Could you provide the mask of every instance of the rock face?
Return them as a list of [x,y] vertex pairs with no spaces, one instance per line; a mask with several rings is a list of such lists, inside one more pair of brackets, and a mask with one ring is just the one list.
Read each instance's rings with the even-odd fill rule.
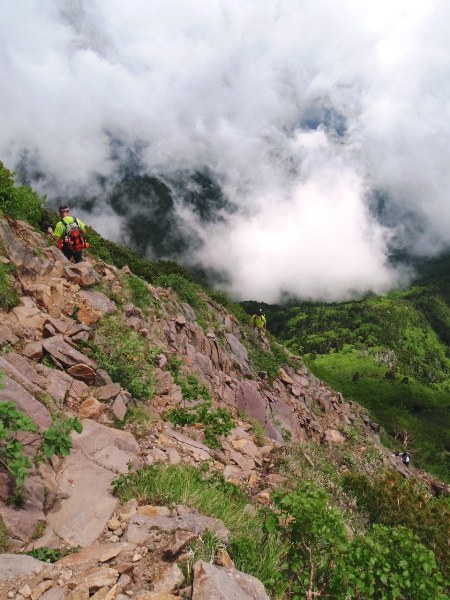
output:
[[[255,504],[269,504],[271,491],[287,480],[271,470],[271,453],[288,441],[301,442],[309,439],[336,447],[346,441],[341,426],[357,425],[367,438],[377,441],[376,427],[357,405],[351,405],[312,376],[299,359],[297,370],[285,364],[271,383],[265,373],[252,372],[245,340],[232,316],[208,299],[209,310],[214,311],[214,327],[205,332],[197,322],[194,310],[187,303],[180,303],[170,289],[147,287],[152,304],[148,314],[128,302],[121,309],[102,292],[109,286],[115,298],[125,298],[129,268],[118,269],[94,260],[74,265],[25,223],[0,220],[0,236],[7,255],[2,258],[15,264],[18,274],[14,284],[22,303],[8,312],[0,310],[0,368],[3,374],[0,402],[12,401],[35,422],[42,432],[50,427],[54,411],[82,419],[82,434],[71,433],[73,446],[70,456],[53,459],[38,467],[26,481],[27,503],[21,508],[6,503],[14,483],[7,473],[0,473],[0,513],[9,532],[10,547],[18,553],[0,555],[0,598],[54,600],[80,599],[123,600],[127,597],[155,600],[177,599],[186,583],[178,564],[186,559],[186,547],[206,530],[215,531],[222,545],[213,565],[200,560],[195,566],[193,584],[182,591],[193,600],[267,600],[262,582],[236,570],[225,548],[231,535],[223,522],[184,507],[140,506],[135,498],[122,507],[112,492],[112,481],[131,470],[158,463],[199,467],[205,464],[249,492]],[[136,335],[150,341],[156,353],[155,392],[150,402],[138,404],[154,419],[138,436],[113,426],[119,422],[127,427],[127,413],[138,402],[105,369],[100,369],[89,353],[89,342],[96,342],[95,323],[113,313]],[[168,365],[176,357],[185,376],[194,375],[208,392],[215,406],[230,409],[236,425],[227,438],[220,436],[220,448],[212,449],[205,444],[205,431],[197,424],[182,428],[164,422],[163,414],[183,401],[183,393]],[[82,548],[78,554],[69,554],[52,566],[24,555],[23,551],[40,548]],[[246,421],[237,417],[237,410],[262,426],[266,439],[262,447]],[[32,436],[22,442],[31,454],[36,439]],[[103,279],[107,285],[100,290],[92,288]],[[393,462],[399,472],[403,467]]]

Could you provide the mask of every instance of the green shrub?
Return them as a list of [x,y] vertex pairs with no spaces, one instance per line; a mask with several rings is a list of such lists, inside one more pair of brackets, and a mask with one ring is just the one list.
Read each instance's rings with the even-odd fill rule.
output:
[[[38,427],[34,423],[26,414],[16,408],[14,402],[0,402],[0,461],[15,478],[16,488],[20,490],[34,465],[56,454],[62,456],[69,456],[72,446],[72,440],[69,434],[73,431],[81,433],[83,424],[76,418],[54,419],[53,425],[47,430],[40,432]],[[28,432],[40,436],[41,442],[30,459],[23,445],[16,437],[18,432]]]
[[78,552],[80,549],[80,547],[76,547],[65,551],[58,549],[53,549],[46,547],[37,548],[25,553],[36,559],[44,562],[53,563],[59,560],[65,556],[69,554]]
[[175,355],[170,355],[167,365],[167,369],[171,374],[176,384],[180,386],[182,392],[183,400],[188,401],[202,399],[208,402],[212,400],[208,389],[206,385],[200,383],[197,376],[195,374],[183,375],[181,372],[181,368],[184,362]]
[[125,279],[125,288],[128,290],[130,302],[141,309],[146,311],[150,305],[154,301],[148,289],[147,284],[144,280],[137,276],[132,274]]
[[345,491],[353,493],[356,497],[358,508],[366,512],[372,524],[380,524],[391,527],[397,526],[403,526],[409,529],[420,541],[423,545],[434,552],[439,567],[446,577],[450,576],[448,561],[448,539],[450,539],[450,499],[443,496],[436,498],[426,489],[415,481],[404,479],[394,472],[388,472],[371,481],[367,476],[350,473],[342,474],[342,485]]
[[388,600],[397,598],[403,600],[443,600],[449,597],[445,595],[444,580],[438,569],[433,552],[427,549],[407,528],[399,526],[391,528],[375,524],[365,536],[357,536],[335,561],[330,588],[336,595],[336,599],[359,598],[368,598],[376,600]]
[[379,600],[388,600],[395,598],[406,600],[436,600],[444,598],[444,579],[437,566],[433,552],[423,546],[412,532],[401,526],[390,527],[375,525],[364,536],[360,535],[351,540],[347,536],[341,515],[331,503],[331,498],[323,491],[310,483],[300,487],[293,493],[278,491],[272,494],[277,512],[268,513],[265,527],[290,541],[287,559],[283,565],[283,574],[288,583],[289,597],[293,600],[316,597],[343,600],[354,598],[369,598]]
[[24,220],[37,227],[41,217],[42,208],[45,203],[45,195],[41,198],[29,187],[22,187],[24,186],[15,187],[14,175],[0,163],[0,209],[12,219],[17,219]]

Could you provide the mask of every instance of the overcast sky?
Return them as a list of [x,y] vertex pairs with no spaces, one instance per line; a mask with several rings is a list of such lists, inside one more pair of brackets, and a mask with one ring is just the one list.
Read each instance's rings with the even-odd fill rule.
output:
[[[450,245],[449,159],[450,119],[450,3],[446,0],[131,0],[0,0],[0,159],[12,170],[26,148],[48,174],[41,193],[89,187],[93,171],[113,178],[116,165],[110,160],[111,135],[131,144],[139,140],[145,144],[144,160],[149,173],[162,174],[178,169],[210,168],[220,181],[227,198],[240,209],[222,224],[203,229],[187,211],[183,216],[206,243],[200,255],[192,258],[229,274],[229,291],[237,298],[276,302],[284,291],[304,297],[339,301],[370,289],[381,294],[404,281],[404,273],[390,269],[385,258],[392,243],[408,243],[418,254],[431,255]],[[99,212],[86,218],[102,234],[118,239],[122,223],[117,219],[106,219]],[[373,213],[374,193],[383,194],[384,210],[381,218]]]

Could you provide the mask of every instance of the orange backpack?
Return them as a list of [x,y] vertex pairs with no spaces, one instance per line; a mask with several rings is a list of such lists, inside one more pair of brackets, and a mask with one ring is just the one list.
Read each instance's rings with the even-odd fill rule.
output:
[[77,219],[75,217],[73,223],[69,224],[64,223],[66,229],[66,233],[64,237],[64,245],[74,252],[81,250],[86,247],[86,243]]

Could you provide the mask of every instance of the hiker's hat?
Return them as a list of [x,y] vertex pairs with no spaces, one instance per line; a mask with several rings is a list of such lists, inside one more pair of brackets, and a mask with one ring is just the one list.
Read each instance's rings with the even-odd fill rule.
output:
[[63,212],[68,211],[70,210],[68,206],[66,205],[62,205],[60,206],[59,206],[58,210],[60,213]]
[[263,315],[264,313],[265,312],[261,309],[260,309],[256,312],[260,315]]

